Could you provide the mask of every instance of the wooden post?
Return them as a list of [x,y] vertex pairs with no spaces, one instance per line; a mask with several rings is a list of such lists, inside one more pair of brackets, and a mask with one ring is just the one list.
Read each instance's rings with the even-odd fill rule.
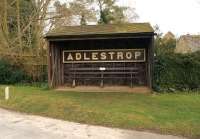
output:
[[51,86],[51,67],[52,69],[51,65],[52,67],[51,62],[51,52],[50,43],[51,42],[47,41],[47,53],[48,51],[47,59],[48,67],[47,65],[48,75],[48,84],[50,88]]
[[63,56],[63,49],[60,50],[61,52],[60,51],[61,55],[61,85],[65,84],[64,83],[64,69]]
[[56,72],[56,66],[55,55],[56,51],[55,53],[55,47],[53,46],[52,48],[52,43],[50,49],[51,47],[51,68],[50,66],[51,70],[51,76],[50,85],[52,88],[56,86],[56,82],[55,78],[56,74],[55,76]]
[[104,85],[104,81],[103,76],[104,78],[103,71],[101,71],[101,82],[100,87],[102,87],[103,89]]
[[76,87],[76,83],[75,79],[73,79],[72,86],[74,89]]
[[153,36],[149,39],[151,39],[150,42],[150,44],[148,50],[148,73],[147,71],[148,75],[148,85],[151,90],[153,87],[153,70],[154,56],[154,36]]
[[[133,88],[133,75],[131,72],[131,88]],[[132,72],[132,70],[130,71]]]
[[152,37],[151,48],[151,89],[153,89],[153,85],[154,83],[153,78],[154,80],[154,36]]
[[100,67],[99,69],[101,72],[101,82],[100,87],[102,87],[103,89],[104,85],[104,73],[103,72],[107,69],[104,67]]
[[10,95],[9,88],[10,87],[6,87],[5,90],[5,100],[9,100]]

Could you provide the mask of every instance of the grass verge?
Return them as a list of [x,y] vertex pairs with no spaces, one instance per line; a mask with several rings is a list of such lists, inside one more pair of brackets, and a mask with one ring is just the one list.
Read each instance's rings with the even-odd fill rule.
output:
[[37,115],[46,116],[54,118],[83,123],[97,125],[101,125],[111,127],[140,130],[145,130],[167,134],[179,135],[194,138],[200,138],[200,95],[196,93],[186,94],[187,93],[179,94],[154,94],[150,95],[123,93],[87,93],[63,92],[32,87],[15,86],[11,87],[11,96],[10,100],[6,101],[4,99],[3,86],[0,86],[0,107],[13,110]]

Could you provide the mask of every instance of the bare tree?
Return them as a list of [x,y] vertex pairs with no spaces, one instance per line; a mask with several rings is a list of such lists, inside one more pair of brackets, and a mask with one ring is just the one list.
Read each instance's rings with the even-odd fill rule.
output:
[[70,7],[69,5],[69,8],[72,12],[73,15],[77,17],[78,17],[78,24],[83,25],[89,24],[87,23],[90,22],[95,22],[97,21],[96,17],[96,13],[95,8],[91,6],[91,4],[90,0],[74,0],[74,1],[69,3]]
[[[20,50],[21,53],[24,53],[28,51],[22,51],[25,50],[29,47],[30,51],[29,52],[33,53],[37,52],[38,55],[41,48],[42,50],[41,46],[44,46],[43,33],[43,32],[45,25],[45,20],[44,20],[47,16],[48,7],[53,0],[33,0],[29,2],[33,2],[34,8],[30,9],[25,9],[28,7],[21,7],[24,6],[29,6],[29,3],[26,5],[21,4],[25,1],[18,0],[14,0],[11,2],[12,1],[2,0],[4,1],[0,1],[0,11],[1,15],[3,15],[0,19],[0,42],[1,48],[6,47],[10,49],[2,49],[8,53],[16,53]],[[24,9],[29,10],[29,14],[27,14],[24,10]],[[9,30],[13,32],[10,36],[9,34]],[[26,13],[21,13],[24,11]],[[8,9],[9,11],[9,16],[8,13]],[[30,50],[33,49],[35,50]]]
[[20,4],[19,0],[16,0],[16,7],[17,21],[17,33],[19,37],[18,36],[18,41],[20,49],[20,53],[22,53],[23,46],[22,41],[21,27],[20,11]]

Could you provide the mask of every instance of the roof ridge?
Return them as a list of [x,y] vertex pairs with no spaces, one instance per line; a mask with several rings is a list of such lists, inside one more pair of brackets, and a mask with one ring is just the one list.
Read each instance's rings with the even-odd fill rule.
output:
[[82,35],[80,36],[87,35],[100,35],[123,34],[140,33],[153,33],[154,31],[150,23],[124,23],[122,24],[112,24],[94,25],[74,26],[61,26],[58,28],[56,28],[46,34],[46,38],[50,37],[65,36],[73,36]]
[[150,23],[148,22],[143,22],[139,23],[138,22],[134,23],[120,23],[106,24],[97,24],[91,25],[93,24],[87,25],[74,25],[68,26],[70,25],[62,26],[63,27],[79,27],[92,26],[112,26],[115,25],[113,26],[117,25],[115,26],[120,25],[131,25],[136,24],[134,25],[139,24],[146,24],[150,25]]

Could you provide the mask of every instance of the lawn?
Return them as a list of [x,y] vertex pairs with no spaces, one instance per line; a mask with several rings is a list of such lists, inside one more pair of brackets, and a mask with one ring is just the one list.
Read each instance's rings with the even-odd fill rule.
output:
[[0,86],[0,107],[30,114],[45,116],[77,122],[90,124],[129,129],[142,130],[156,132],[164,134],[170,134],[184,136],[192,138],[200,138],[200,93],[194,93],[188,94],[184,93],[168,94],[151,94],[147,95],[143,94],[117,93],[89,93],[67,92],[63,92],[51,90],[45,90],[40,88],[15,86],[11,87],[11,96],[10,100],[6,101],[4,99],[3,86]]

